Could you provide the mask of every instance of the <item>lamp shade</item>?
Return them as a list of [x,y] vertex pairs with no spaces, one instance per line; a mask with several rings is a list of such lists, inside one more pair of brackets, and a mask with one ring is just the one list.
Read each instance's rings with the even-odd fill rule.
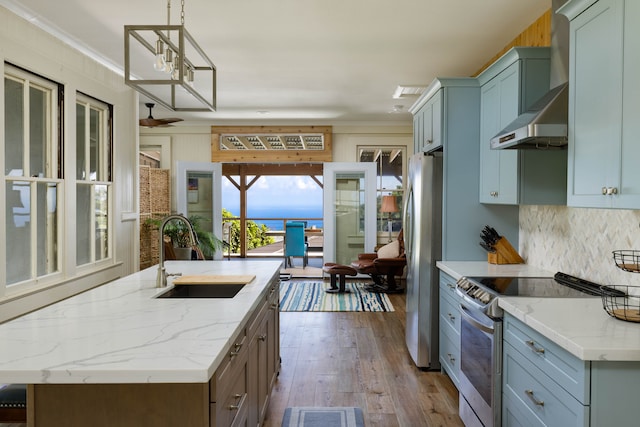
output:
[[398,207],[396,201],[396,197],[391,195],[387,196],[383,196],[382,199],[381,212],[386,213],[391,213],[398,212]]

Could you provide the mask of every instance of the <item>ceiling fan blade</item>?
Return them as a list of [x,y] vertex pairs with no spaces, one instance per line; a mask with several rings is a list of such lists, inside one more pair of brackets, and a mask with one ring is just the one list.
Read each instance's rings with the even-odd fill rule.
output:
[[139,125],[145,127],[166,127],[170,126],[169,122],[163,119],[144,118],[139,120]]
[[152,116],[152,109],[155,105],[152,103],[146,103],[145,105],[149,110],[149,115],[147,118],[143,118],[139,119],[139,125],[145,127],[167,127],[171,126],[170,123],[174,123],[184,120],[180,118],[161,118],[157,119]]

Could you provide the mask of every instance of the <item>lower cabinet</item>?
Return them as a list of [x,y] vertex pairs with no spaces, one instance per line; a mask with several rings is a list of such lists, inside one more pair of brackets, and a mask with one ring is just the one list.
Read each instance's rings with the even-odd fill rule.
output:
[[640,380],[640,361],[585,361],[581,360],[510,315],[505,315],[503,337],[503,405],[502,412],[503,426],[569,426],[594,427],[620,425],[637,425],[637,393],[633,390]]
[[450,276],[442,272],[440,273],[439,320],[439,359],[441,364],[442,370],[447,373],[456,387],[459,388],[460,358],[460,319],[459,298],[455,292],[456,284],[455,280]]
[[279,341],[279,284],[277,280],[270,288],[268,294],[263,302],[256,310],[231,349],[226,360],[215,373],[210,382],[210,425],[218,427],[237,426],[254,426],[262,424],[268,407],[271,390],[279,372],[280,366]]

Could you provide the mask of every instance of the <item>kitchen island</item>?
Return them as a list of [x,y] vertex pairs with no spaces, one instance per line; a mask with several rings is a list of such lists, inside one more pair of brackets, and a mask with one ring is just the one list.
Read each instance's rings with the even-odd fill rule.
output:
[[196,275],[256,275],[234,298],[156,298],[167,289],[156,289],[156,266],[109,283],[0,325],[0,383],[28,383],[28,414],[30,426],[76,425],[109,426],[201,426],[228,425],[245,417],[254,425],[263,417],[271,386],[279,368],[278,288],[280,261],[172,261],[164,263],[168,273]]

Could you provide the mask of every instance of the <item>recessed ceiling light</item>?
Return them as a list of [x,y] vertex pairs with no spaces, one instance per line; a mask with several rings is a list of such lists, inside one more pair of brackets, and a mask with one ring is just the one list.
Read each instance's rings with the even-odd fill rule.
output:
[[416,85],[398,85],[392,97],[395,99],[399,99],[405,97],[414,96],[418,96],[422,94],[426,88],[426,86]]

